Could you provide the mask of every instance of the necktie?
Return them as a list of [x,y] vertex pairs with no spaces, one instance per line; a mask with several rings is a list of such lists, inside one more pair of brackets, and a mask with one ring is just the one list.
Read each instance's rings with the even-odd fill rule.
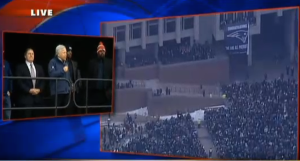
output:
[[[34,78],[36,77],[34,70],[33,65],[34,64],[30,63],[30,72],[31,78]],[[33,87],[34,89],[35,87],[36,80],[34,79],[32,79]]]

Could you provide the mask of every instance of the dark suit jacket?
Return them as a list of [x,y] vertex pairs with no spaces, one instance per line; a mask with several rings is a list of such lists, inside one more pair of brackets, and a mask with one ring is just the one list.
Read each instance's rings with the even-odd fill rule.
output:
[[[41,94],[43,91],[45,83],[45,80],[36,79],[36,81],[35,88],[40,89],[40,93],[37,95],[33,95],[29,93],[29,90],[34,87],[31,79],[20,79],[16,81],[19,89],[18,92],[18,103],[22,106],[33,106],[36,104],[40,104],[42,103],[42,99]],[[26,63],[21,63],[23,64],[18,65],[16,69],[16,76],[21,77],[31,77],[30,72]],[[45,77],[44,72],[41,66],[37,64],[34,63],[35,68],[36,72],[36,77]]]
[[[113,66],[112,61],[111,59],[103,58],[103,66],[104,68],[103,79],[112,79]],[[99,69],[98,64],[100,60],[99,61],[99,57],[98,59],[94,59],[89,62],[88,77],[89,78],[98,78],[98,71]],[[109,92],[111,92],[112,88],[112,81],[105,81],[104,84],[104,89]],[[97,81],[89,81],[89,90],[92,91],[95,89],[97,89]]]
[[[70,77],[74,78],[75,81],[80,78],[81,78],[81,74],[78,68],[78,63],[76,61],[70,60],[68,61],[70,61],[73,68],[73,75]],[[76,83],[75,90],[76,88],[76,92],[78,92],[80,87],[81,87],[82,81],[79,81]],[[73,83],[75,83],[74,81]]]

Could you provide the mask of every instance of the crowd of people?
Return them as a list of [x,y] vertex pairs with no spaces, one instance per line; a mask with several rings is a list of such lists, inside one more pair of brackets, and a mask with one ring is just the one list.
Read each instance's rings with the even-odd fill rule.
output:
[[116,85],[116,89],[125,89],[134,88],[134,85],[132,81],[130,80],[127,82],[118,82]]
[[167,96],[171,95],[171,89],[167,87],[164,89],[164,92],[162,88],[154,89],[152,93],[153,96],[160,96],[164,95]]
[[248,22],[252,25],[255,25],[256,23],[256,18],[253,11],[251,12],[245,12],[231,13],[221,14],[220,17],[220,29],[224,29],[226,25],[235,24],[241,22]]
[[[185,62],[203,60],[214,58],[214,54],[213,54],[211,45],[207,42],[204,44],[202,44],[195,42],[192,46],[188,43],[183,43],[179,44],[175,43],[170,43],[167,45],[165,45],[159,49],[157,57],[156,57],[154,53],[148,53],[130,54],[126,55],[125,62],[127,68],[141,67],[144,66],[152,65],[160,63],[163,65]],[[122,63],[118,61],[118,65]]]
[[188,43],[183,43],[179,45],[167,45],[162,47],[158,55],[159,61],[164,65],[169,64],[173,64],[177,63],[194,61],[210,59],[210,58],[214,58],[214,55],[212,51],[211,45],[207,42],[204,44],[202,44],[195,42],[192,46]]
[[[296,159],[297,153],[297,93],[298,85],[294,77],[280,78],[273,80],[266,80],[252,83],[248,82],[242,82],[225,85],[221,88],[227,100],[227,108],[212,109],[205,111],[205,125],[210,135],[216,150],[217,157],[221,159],[275,159],[277,160]],[[166,120],[155,119],[144,124],[136,122],[137,115],[133,116],[128,115],[121,126],[110,125],[104,132],[104,142],[102,147],[106,150],[118,152],[146,153],[179,156],[201,157],[203,158],[208,157],[198,137],[198,133],[194,123],[190,115],[183,115],[178,113],[176,117]],[[156,93],[163,93],[162,88]],[[290,70],[287,75],[291,74]]]
[[122,139],[124,139],[127,133],[126,134],[126,130],[124,126],[120,126],[113,124],[112,125],[112,126],[108,128],[108,127],[105,126],[102,130],[101,128],[101,141],[103,145],[103,149],[106,150],[112,151],[116,151],[119,149],[116,149],[116,148]]
[[118,80],[116,83],[116,89],[123,89],[138,88],[145,88],[146,84],[145,86],[145,81],[137,80]]
[[148,54],[138,53],[140,54],[128,55],[127,55],[125,60],[126,64],[127,67],[130,68],[145,66],[152,65],[157,63],[157,59],[156,59],[154,54]]
[[[176,118],[174,117],[168,120],[161,120],[157,119],[148,122],[142,126],[138,126],[135,122],[136,117],[133,117],[127,114],[127,119],[124,121],[123,128],[112,126],[108,127],[108,128],[102,136],[106,137],[103,142],[102,146],[104,150],[109,150],[119,152],[145,153],[166,155],[175,156],[183,156],[194,157],[207,158],[208,156],[199,140],[197,130],[193,121],[190,115],[184,115],[178,113]],[[111,141],[107,140],[111,139]]]
[[215,145],[219,158],[229,159],[264,159],[289,160],[296,159],[297,155],[297,118],[298,100],[297,93],[298,85],[295,79],[284,79],[280,78],[272,81],[265,80],[261,82],[251,83],[236,83],[222,87],[227,99],[230,103],[230,107],[226,109],[222,109],[207,111],[205,113],[205,120],[209,132]]

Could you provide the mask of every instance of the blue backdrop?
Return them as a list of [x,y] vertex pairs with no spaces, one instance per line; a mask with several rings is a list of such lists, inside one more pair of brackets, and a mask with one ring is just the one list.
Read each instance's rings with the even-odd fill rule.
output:
[[[128,155],[105,153],[99,151],[100,133],[99,116],[88,116],[86,117],[75,117],[37,120],[5,123],[1,122],[0,131],[0,159],[40,159],[44,158],[69,159],[157,159],[161,157]],[[123,20],[152,17],[158,17],[191,14],[209,13],[214,12],[243,10],[293,6],[299,5],[300,1],[294,0],[184,0],[138,0],[134,1],[124,0],[111,0],[114,4],[91,4],[73,8],[47,21],[33,30],[33,32],[68,34],[93,35],[100,35],[100,22],[108,21]],[[10,3],[10,0],[0,0],[0,8]]]

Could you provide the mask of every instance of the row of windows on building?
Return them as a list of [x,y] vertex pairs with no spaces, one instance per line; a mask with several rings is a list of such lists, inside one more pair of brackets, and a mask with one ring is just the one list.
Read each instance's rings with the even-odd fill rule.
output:
[[[137,39],[141,38],[142,34],[142,23],[140,22],[132,24],[129,25],[129,38],[130,40]],[[154,36],[158,35],[159,27],[158,20],[150,20],[146,22],[146,28],[147,36]],[[123,26],[114,27],[114,38],[115,36],[117,42],[124,41],[125,41],[126,30],[126,26],[125,25],[121,25]],[[170,18],[172,19],[165,19],[164,22],[164,33],[168,33],[175,32],[176,30],[176,19],[174,18]],[[185,30],[192,29],[194,26],[194,17],[189,17],[185,18],[182,18],[181,21],[181,30]]]
[[221,13],[220,18],[221,23],[222,21],[226,21],[228,19],[233,20],[234,22],[234,20],[246,18],[251,17],[255,17],[253,10],[252,12],[244,12],[228,13],[222,14]]

